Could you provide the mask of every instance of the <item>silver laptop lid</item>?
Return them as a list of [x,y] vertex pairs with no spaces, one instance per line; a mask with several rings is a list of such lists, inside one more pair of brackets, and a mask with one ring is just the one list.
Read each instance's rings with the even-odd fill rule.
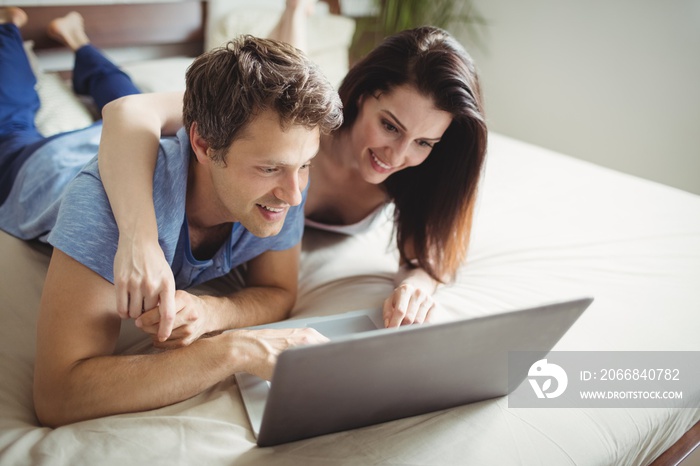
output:
[[268,395],[258,439],[259,446],[268,446],[448,408],[472,402],[505,395],[527,377],[525,372],[508,386],[508,351],[541,351],[544,356],[588,306],[593,299],[584,299],[476,318],[431,325],[402,327],[394,330],[377,330],[349,336],[321,345],[291,348],[280,355]]

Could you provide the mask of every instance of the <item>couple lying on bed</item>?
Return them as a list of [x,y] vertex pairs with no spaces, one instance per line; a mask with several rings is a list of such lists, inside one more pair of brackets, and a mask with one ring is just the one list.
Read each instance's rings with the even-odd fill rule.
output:
[[[279,41],[242,37],[198,58],[188,70],[184,97],[172,95],[131,96],[105,107],[103,124],[46,139],[38,133],[33,121],[39,102],[19,31],[27,16],[17,8],[0,9],[0,227],[21,238],[47,240],[54,248],[42,296],[38,325],[34,391],[36,412],[42,424],[54,426],[106,415],[157,408],[189,398],[240,370],[270,379],[277,355],[288,346],[326,341],[312,329],[217,332],[285,319],[296,298],[298,256],[304,216],[320,224],[349,225],[362,222],[390,202],[396,206],[395,223],[403,273],[385,306],[386,324],[392,326],[428,320],[436,305],[431,297],[436,284],[454,274],[465,254],[475,192],[485,152],[486,134],[476,75],[465,50],[443,31],[425,27],[392,37],[351,70],[339,91],[345,107],[324,77],[298,50]],[[129,79],[89,44],[78,13],[51,22],[49,34],[75,51],[74,89],[92,96],[99,108],[122,96],[138,93]],[[113,355],[122,317],[131,317],[160,344],[175,350],[145,355]],[[225,297],[193,296],[183,289],[226,274],[245,262],[246,287]],[[116,160],[133,150],[159,155],[149,157]],[[312,186],[307,189],[311,160],[316,153]],[[158,132],[177,134],[161,140]],[[119,189],[128,179],[133,187]]]

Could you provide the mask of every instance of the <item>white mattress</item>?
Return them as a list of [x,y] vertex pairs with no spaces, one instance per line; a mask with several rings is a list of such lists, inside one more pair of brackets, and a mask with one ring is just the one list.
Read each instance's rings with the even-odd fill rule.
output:
[[[503,398],[266,449],[256,447],[233,377],[182,403],[149,412],[115,416],[83,422],[53,430],[37,426],[32,404],[32,380],[37,310],[49,255],[43,250],[0,233],[0,465],[39,464],[54,465],[101,464],[298,464],[302,465],[359,464],[637,465],[651,462],[700,419],[700,409],[512,409]],[[700,292],[700,197],[611,171],[492,133],[470,255],[456,283],[437,292],[447,318],[483,315],[565,298],[592,295],[596,300],[557,345],[557,350],[700,350]],[[391,288],[396,262],[388,225],[353,239],[311,230],[305,235],[300,282],[300,296],[294,315],[321,315],[380,305]],[[143,347],[145,341],[131,324],[126,324],[118,350]]]
[[[4,234],[0,236],[1,277],[0,282],[0,463],[51,465],[147,463],[214,464],[485,464],[646,464],[673,443],[700,418],[700,409],[511,409],[504,398],[267,449],[257,449],[232,377],[191,400],[147,413],[114,416],[55,429],[38,427],[33,412],[31,395],[36,313],[48,257],[46,253]],[[456,284],[439,290],[439,299],[450,315],[475,316],[583,294],[595,295],[596,301],[556,346],[559,350],[699,350],[700,298],[696,290],[700,277],[700,197],[587,164],[497,135],[492,135],[487,169],[469,261]],[[378,305],[391,288],[391,274],[395,266],[393,251],[388,249],[389,227],[353,239],[312,231],[306,235],[297,315],[324,314]],[[122,349],[140,340],[133,327],[121,341]]]

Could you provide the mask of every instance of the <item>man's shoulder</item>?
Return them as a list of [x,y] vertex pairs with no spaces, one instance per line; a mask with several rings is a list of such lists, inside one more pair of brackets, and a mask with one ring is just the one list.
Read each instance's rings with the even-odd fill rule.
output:
[[63,197],[57,217],[55,225],[48,238],[49,243],[77,261],[88,267],[109,281],[113,283],[113,274],[112,265],[119,237],[117,227],[104,189],[98,177],[96,161],[92,161],[73,181]]
[[[67,190],[61,204],[56,224],[49,237],[49,241],[52,245],[94,271],[109,281],[113,283],[113,262],[119,239],[119,232],[100,174],[96,158],[89,162],[73,181]],[[155,207],[161,244],[171,257],[175,250],[184,216],[187,180],[188,152],[182,149],[182,139],[178,137],[161,139],[154,177],[153,199]]]
[[189,140],[185,131],[181,129],[175,137],[161,139],[159,152],[153,180],[153,200],[161,243],[177,241],[183,223],[185,219],[186,194],[188,182],[190,157]]
[[166,198],[175,196],[179,198],[183,197],[187,187],[187,180],[190,160],[189,139],[186,132],[182,128],[175,137],[168,137],[160,139],[159,151],[156,162],[153,183],[153,192],[154,198],[161,197]]

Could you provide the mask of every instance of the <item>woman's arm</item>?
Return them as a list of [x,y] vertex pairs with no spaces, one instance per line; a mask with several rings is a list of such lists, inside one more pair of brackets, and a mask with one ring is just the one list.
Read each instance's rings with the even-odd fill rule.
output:
[[175,287],[172,272],[158,243],[158,235],[153,200],[153,178],[161,135],[173,135],[182,125],[182,92],[131,95],[109,103],[103,109],[103,128],[98,157],[100,175],[111,205],[120,233],[118,248],[114,263],[114,276],[117,300],[117,311],[122,318],[137,318],[143,310],[151,309],[160,304],[162,324],[157,336],[162,342],[170,336],[176,311],[174,299]]

